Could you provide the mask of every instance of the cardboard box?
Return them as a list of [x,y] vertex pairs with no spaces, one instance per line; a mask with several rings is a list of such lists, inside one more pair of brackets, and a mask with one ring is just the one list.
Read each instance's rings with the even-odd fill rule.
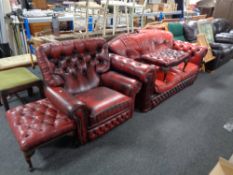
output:
[[148,3],[149,4],[155,4],[162,3],[162,0],[149,0]]
[[151,4],[153,5],[148,5],[148,8],[150,8],[152,12],[158,12],[159,10],[160,4]]
[[215,167],[212,170],[209,174],[210,175],[233,175],[233,164],[229,162],[229,161],[222,158],[219,158],[219,160]]
[[149,9],[150,7],[151,11],[155,12],[162,11],[160,12],[165,12],[176,11],[177,9],[177,4],[175,3],[158,3],[149,5],[148,6]]

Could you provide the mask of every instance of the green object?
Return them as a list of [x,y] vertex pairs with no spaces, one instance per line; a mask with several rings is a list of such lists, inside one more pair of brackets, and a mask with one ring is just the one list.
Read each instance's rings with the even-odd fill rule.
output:
[[186,41],[185,37],[184,36],[183,26],[182,24],[177,22],[178,23],[168,23],[168,30],[173,34],[174,38],[174,40],[177,40]]
[[178,40],[185,41],[187,40],[183,37],[185,36],[174,36],[174,40]]
[[15,68],[13,69],[6,70],[4,71],[0,71],[0,91],[7,90],[13,88],[14,88],[25,85],[29,83],[31,83],[35,82],[39,80],[40,79],[26,68]]

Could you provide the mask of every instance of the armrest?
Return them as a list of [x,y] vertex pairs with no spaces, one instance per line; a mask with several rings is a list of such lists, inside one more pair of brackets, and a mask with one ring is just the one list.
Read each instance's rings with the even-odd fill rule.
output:
[[214,42],[215,43],[210,43],[211,48],[214,50],[224,51],[227,50],[231,49],[233,45],[231,44],[218,43]]
[[110,54],[111,64],[111,65],[115,70],[119,70],[120,71],[128,74],[132,76],[137,78],[138,79],[143,82],[145,82],[150,81],[148,80],[152,78],[150,77],[155,75],[155,66],[142,63],[136,61],[132,59],[131,59],[121,56],[113,54]]
[[201,64],[203,60],[203,59],[207,53],[208,49],[207,47],[206,47],[195,45],[191,43],[180,41],[174,41],[173,45],[173,49],[179,50],[183,50],[182,51],[190,53],[191,57],[189,61],[197,65],[201,65]]
[[220,34],[216,34],[215,39],[216,42],[223,43],[229,43],[233,44],[233,33],[218,33]]
[[45,94],[47,98],[51,101],[51,103],[64,113],[69,116],[73,116],[73,115],[77,110],[82,109],[86,106],[85,104],[73,97],[64,90],[63,88],[59,87],[55,87],[51,88],[47,86],[45,89]]
[[130,78],[127,77],[122,75],[111,71],[101,75],[101,81],[103,85],[120,92],[130,97],[134,97],[139,91],[141,88],[141,83],[134,79]]

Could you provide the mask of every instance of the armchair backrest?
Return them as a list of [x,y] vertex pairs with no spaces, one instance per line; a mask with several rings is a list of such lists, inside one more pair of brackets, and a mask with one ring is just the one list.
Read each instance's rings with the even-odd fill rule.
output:
[[54,43],[45,44],[41,46],[37,49],[36,54],[39,66],[43,76],[46,85],[54,87],[55,86],[60,86],[65,88],[69,93],[74,94],[85,91],[98,86],[99,84],[99,74],[106,72],[110,66],[110,62],[108,52],[108,48],[106,43],[104,39],[99,39],[95,39],[77,40],[73,40]]
[[114,53],[120,55],[133,59],[140,59],[142,55],[156,51],[159,49],[166,48],[171,48],[173,44],[173,37],[171,33],[166,31],[161,30],[149,29],[144,29],[146,30],[141,30],[137,33],[127,34],[123,34],[119,35],[115,38],[113,40],[109,41],[109,50]]
[[233,28],[228,20],[221,18],[217,18],[212,21],[214,35],[217,35],[215,34],[226,32],[226,33],[231,32],[229,31],[233,29]]

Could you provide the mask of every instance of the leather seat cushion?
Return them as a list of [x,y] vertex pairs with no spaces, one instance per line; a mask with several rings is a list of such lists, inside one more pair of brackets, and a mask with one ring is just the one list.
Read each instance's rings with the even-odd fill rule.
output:
[[20,87],[34,82],[39,81],[39,78],[31,72],[26,68],[22,67],[18,67],[20,68],[15,68],[7,70],[1,71],[0,74],[0,78],[1,82],[0,87],[0,91],[7,90],[14,88]]
[[182,79],[183,80],[184,80],[194,75],[195,73],[196,75],[199,71],[199,69],[198,65],[194,64],[189,62],[186,66],[185,70],[183,72],[184,63],[182,63],[177,66],[171,69],[173,70],[170,71],[173,71],[179,74]]
[[167,75],[165,82],[163,79],[164,79],[164,72],[160,71],[157,71],[156,76],[157,74],[157,77],[155,81],[155,89],[156,93],[163,93],[167,91],[168,91],[173,88],[181,82],[182,78],[178,73],[171,71],[168,72]]
[[231,57],[233,53],[233,44],[219,43],[211,43],[210,46],[211,44],[212,51],[215,57],[219,58],[220,59],[224,59],[226,57]]
[[75,125],[73,121],[65,115],[57,111],[57,110],[47,99],[43,99],[35,102],[30,103],[25,105],[19,106],[8,111],[6,114],[9,125],[13,132],[22,151],[27,151],[36,147],[57,137],[70,132],[75,129]]
[[76,96],[78,99],[86,104],[91,112],[90,117],[88,120],[88,126],[91,128],[95,127],[95,125],[99,124],[107,120],[112,118],[116,114],[118,114],[127,110],[133,105],[131,105],[132,101],[131,98],[128,97],[116,91],[110,89],[106,87],[98,87],[85,92],[80,93]]
[[215,50],[227,52],[231,52],[233,49],[233,44],[218,43],[214,42],[215,43],[210,43],[211,48]]

